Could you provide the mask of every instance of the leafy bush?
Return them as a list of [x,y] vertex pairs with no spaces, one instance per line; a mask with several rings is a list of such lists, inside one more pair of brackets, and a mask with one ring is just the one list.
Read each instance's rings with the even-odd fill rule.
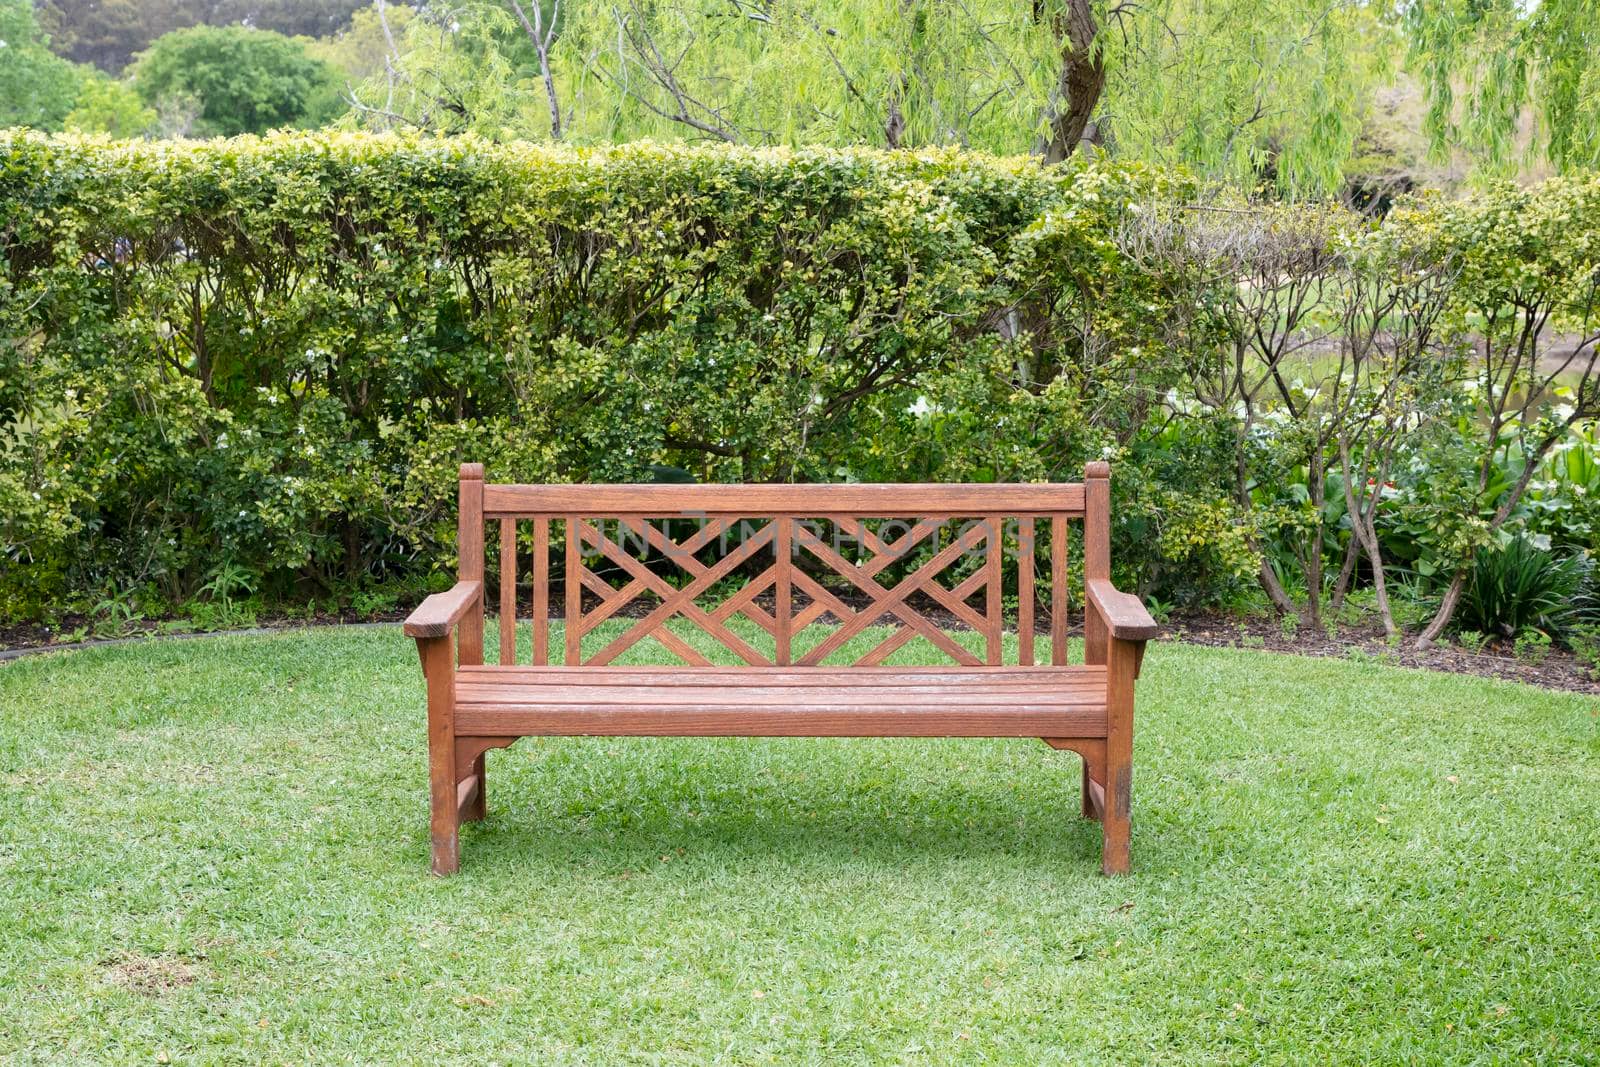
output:
[[1479,551],[1456,619],[1463,630],[1477,630],[1514,639],[1525,632],[1539,631],[1559,637],[1574,620],[1577,599],[1588,572],[1588,562],[1581,556],[1560,556],[1536,547],[1529,539],[1517,536],[1502,546]]
[[[1393,618],[1376,578],[1395,567],[1431,596],[1508,528],[1593,553],[1596,443],[1571,404],[1506,420],[1490,441],[1483,397],[1455,388],[1472,319],[1450,288],[1484,225],[1506,226],[1512,201],[1540,214],[1543,235],[1496,268],[1544,280],[1539,250],[1560,237],[1562,269],[1578,280],[1589,234],[1579,223],[1600,182],[1576,178],[1474,204],[1412,204],[1375,228],[1326,205],[1204,205],[1187,179],[1134,166],[1082,158],[1056,168],[968,153],[628,146],[591,150],[435,138],[313,133],[202,143],[126,143],[7,132],[0,143],[0,619],[43,619],[112,602],[150,618],[199,596],[225,560],[251,583],[240,604],[350,603],[356,595],[421,592],[453,562],[455,465],[485,460],[490,479],[526,481],[735,480],[1076,480],[1089,458],[1114,462],[1114,555],[1123,583],[1175,607],[1256,602],[1264,590],[1281,610],[1350,604],[1360,592]],[[1526,624],[1498,614],[1465,625],[1500,634]],[[1306,357],[1317,343],[1354,357]]]
[[[407,580],[450,564],[456,463],[468,457],[487,461],[491,478],[528,481],[651,480],[662,467],[680,467],[699,480],[1072,479],[1132,427],[1166,378],[1136,379],[1135,351],[1151,321],[1129,305],[1149,287],[1119,264],[1111,234],[1132,201],[1174,188],[1161,176],[1099,163],[1054,169],[953,152],[910,154],[629,147],[593,152],[455,140],[310,134],[204,143],[121,143],[0,134],[0,267],[0,370],[0,538],[7,556],[0,615],[35,617],[98,602],[108,589],[178,602],[200,591],[219,559],[249,570],[265,598],[343,595],[362,582]],[[1119,515],[1150,524],[1155,505],[1133,478],[1119,480]]]

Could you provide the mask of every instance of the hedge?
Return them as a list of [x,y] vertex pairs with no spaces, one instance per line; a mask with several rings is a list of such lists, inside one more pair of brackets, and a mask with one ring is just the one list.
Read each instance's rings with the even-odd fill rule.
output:
[[0,533],[6,556],[0,615],[29,619],[135,588],[174,603],[194,594],[224,562],[281,591],[306,593],[431,574],[450,565],[453,470],[462,457],[485,460],[491,478],[536,481],[1072,478],[1116,437],[1115,419],[1079,417],[1123,339],[1139,332],[1110,232],[1133,201],[1169,190],[1171,179],[1139,169],[1096,164],[1046,172],[1033,163],[952,152],[729,150],[642,145],[590,151],[474,141],[317,133],[201,143],[118,142],[0,133]]
[[[1307,600],[1307,622],[1392,561],[1423,583],[1462,576],[1482,545],[1523,534],[1566,550],[1593,552],[1600,468],[1563,459],[1596,451],[1582,426],[1600,410],[1600,177],[1582,175],[1452,203],[1409,201],[1379,224],[1326,205],[1222,203],[1177,175],[1093,158],[1053,168],[970,153],[625,146],[588,150],[443,138],[307,133],[206,142],[117,142],[7,131],[0,143],[0,620],[46,620],[74,611],[156,612],[249,589],[281,601],[416,591],[449,575],[457,462],[480,459],[496,481],[1076,480],[1086,459],[1113,459],[1118,579],[1167,602],[1225,600],[1259,582],[1277,604]],[[1546,326],[1588,338],[1547,384],[1537,340]]]

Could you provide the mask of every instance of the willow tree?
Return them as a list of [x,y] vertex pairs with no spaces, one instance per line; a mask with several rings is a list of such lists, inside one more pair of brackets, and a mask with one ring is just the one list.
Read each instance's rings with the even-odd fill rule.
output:
[[1395,44],[1365,6],[1319,0],[1027,0],[824,0],[621,0],[540,7],[525,0],[463,0],[426,6],[396,42],[389,69],[355,92],[358,120],[368,125],[412,124],[487,134],[603,143],[648,138],[770,144],[865,144],[897,149],[954,144],[1005,154],[1035,153],[1053,163],[1090,144],[1127,156],[1187,164],[1202,172],[1314,193],[1336,189],[1366,112],[1371,86]]
[[1506,175],[1528,162],[1546,161],[1567,172],[1600,166],[1600,3],[1595,0],[1415,0],[1404,8],[1411,43],[1410,61],[1423,77],[1429,100],[1424,126],[1436,154],[1464,150],[1483,173]]
[[829,0],[809,5],[780,0],[612,0],[575,12],[559,47],[578,118],[573,132],[585,138],[706,137],[732,141],[862,143],[894,148],[955,143],[1011,155],[1034,151],[1053,163],[1088,143],[1107,146],[1119,154],[1186,164],[1211,173],[1313,192],[1335,190],[1361,127],[1371,89],[1395,43],[1365,6],[1319,0],[1033,0],[1025,9],[1010,0]]

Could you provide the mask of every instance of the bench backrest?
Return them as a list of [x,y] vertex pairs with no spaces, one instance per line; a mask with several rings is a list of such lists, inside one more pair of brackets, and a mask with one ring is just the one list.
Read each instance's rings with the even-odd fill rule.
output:
[[[861,646],[848,644],[869,627],[898,623],[898,628],[851,662],[872,666],[919,636],[961,665],[1001,665],[1005,566],[1015,566],[1018,633],[1034,634],[1037,538],[1043,536],[1049,551],[1048,598],[1052,664],[1066,664],[1070,520],[1083,519],[1082,578],[1109,577],[1109,466],[1091,462],[1083,483],[928,484],[572,485],[485,484],[480,463],[461,466],[459,506],[460,578],[485,580],[485,526],[498,526],[500,664],[516,663],[516,632],[519,562],[531,570],[532,664],[605,665],[643,640],[654,639],[689,665],[706,665],[708,659],[665,624],[675,618],[693,623],[748,665],[835,666]],[[565,648],[550,649],[551,545],[560,534]],[[954,640],[917,607],[936,608],[981,635],[981,654]],[[483,663],[482,623],[462,624],[460,662]],[[635,603],[643,604],[610,641],[591,636],[597,626]],[[1103,639],[1086,619],[1087,662],[1103,662]],[[761,638],[749,642],[726,624],[737,615],[755,622]],[[1020,641],[1017,662],[1033,665],[1033,641]],[[812,627],[827,615],[837,624],[831,632]],[[961,575],[952,586],[939,579],[953,567]]]

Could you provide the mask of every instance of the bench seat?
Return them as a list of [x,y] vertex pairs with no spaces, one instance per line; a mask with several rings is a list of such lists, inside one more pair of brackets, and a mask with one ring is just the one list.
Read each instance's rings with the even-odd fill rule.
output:
[[464,665],[455,674],[455,727],[459,734],[486,737],[548,735],[638,736],[749,736],[1104,737],[1106,732],[1106,670],[1104,666],[1018,667],[851,667],[847,669],[764,667],[553,667]]

